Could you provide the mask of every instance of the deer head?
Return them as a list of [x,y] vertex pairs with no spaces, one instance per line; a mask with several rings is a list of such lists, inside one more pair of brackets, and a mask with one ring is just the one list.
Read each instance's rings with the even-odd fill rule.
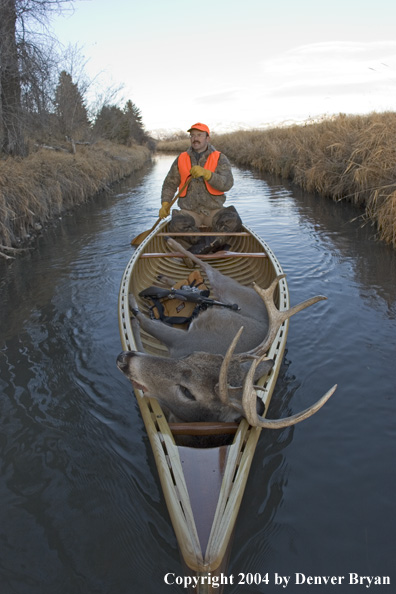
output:
[[[159,400],[161,404],[169,410],[175,420],[186,421],[233,421],[241,418],[244,414],[242,404],[243,382],[249,366],[236,360],[229,362],[227,366],[227,386],[228,390],[226,400],[222,399],[219,377],[224,359],[222,355],[211,354],[202,352],[195,352],[181,359],[173,359],[153,356],[133,351],[123,352],[118,356],[117,363],[120,370],[131,380],[134,387],[140,388],[146,396],[153,397]],[[256,368],[253,380],[269,372],[273,365],[273,361],[265,361]]]

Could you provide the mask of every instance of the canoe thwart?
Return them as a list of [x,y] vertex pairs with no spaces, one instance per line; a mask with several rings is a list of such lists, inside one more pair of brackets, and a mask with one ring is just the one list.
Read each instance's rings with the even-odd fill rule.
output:
[[[239,252],[223,251],[219,251],[214,253],[209,254],[195,255],[200,259],[205,260],[209,259],[234,258],[268,258],[267,254],[263,252]],[[186,256],[180,252],[148,252],[140,255],[140,258],[185,258]]]
[[199,231],[195,232],[159,232],[155,235],[158,237],[176,237],[199,236],[223,236],[227,237],[229,236],[248,237],[251,235],[247,232],[228,232],[206,231]]
[[236,422],[194,422],[184,423],[180,422],[178,423],[169,423],[170,429],[173,435],[195,435],[199,436],[229,434],[235,434],[240,424]]

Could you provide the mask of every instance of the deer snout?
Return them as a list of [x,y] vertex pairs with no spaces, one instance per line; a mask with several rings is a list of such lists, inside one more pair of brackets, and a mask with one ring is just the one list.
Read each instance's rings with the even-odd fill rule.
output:
[[131,351],[123,351],[118,355],[116,363],[117,363],[117,366],[121,371],[125,373],[128,367],[129,361],[132,357],[138,354],[137,352]]

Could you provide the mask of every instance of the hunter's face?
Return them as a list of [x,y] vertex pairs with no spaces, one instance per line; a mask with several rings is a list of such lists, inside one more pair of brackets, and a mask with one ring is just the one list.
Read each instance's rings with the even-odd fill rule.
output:
[[209,140],[209,137],[206,132],[204,132],[194,129],[192,129],[190,133],[191,147],[199,153],[204,152],[207,148]]

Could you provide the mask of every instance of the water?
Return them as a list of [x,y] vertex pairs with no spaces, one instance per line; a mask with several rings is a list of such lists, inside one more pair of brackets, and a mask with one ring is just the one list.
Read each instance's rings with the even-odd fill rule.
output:
[[[161,185],[173,157],[164,156],[110,193],[66,216],[39,241],[36,249],[10,264],[0,262],[1,331],[0,354],[0,445],[1,449],[0,594],[148,594],[185,591],[181,587],[164,585],[165,573],[182,574],[176,542],[164,504],[147,437],[130,385],[117,369],[114,360],[121,349],[117,316],[117,297],[122,274],[131,254],[130,239],[156,222]],[[363,584],[354,588],[348,583],[351,571],[361,576],[389,576],[392,584],[396,583],[395,557],[396,320],[396,252],[374,241],[372,227],[361,227],[355,208],[316,198],[246,170],[235,168],[235,186],[228,195],[246,222],[271,245],[287,274],[292,304],[319,293],[329,297],[291,320],[287,350],[270,413],[274,417],[293,413],[307,407],[337,381],[339,390],[316,416],[290,429],[262,433],[239,517],[228,574],[235,578],[225,593],[271,593],[284,589],[275,583],[276,574],[291,577],[287,591],[320,594],[336,586],[315,585],[296,587],[296,576],[346,576],[336,588],[337,594],[368,590]],[[268,576],[268,583],[238,585],[239,573]],[[392,592],[392,586],[379,585],[376,592]]]

